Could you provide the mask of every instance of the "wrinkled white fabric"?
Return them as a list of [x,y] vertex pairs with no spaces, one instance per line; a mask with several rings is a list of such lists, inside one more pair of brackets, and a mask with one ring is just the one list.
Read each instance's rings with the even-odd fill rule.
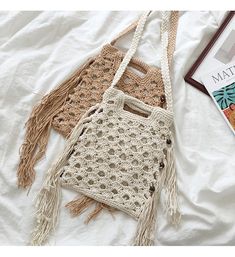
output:
[[[64,138],[52,131],[46,156],[36,167],[36,180],[28,196],[26,191],[18,190],[16,186],[16,171],[19,158],[18,152],[25,133],[24,126],[34,104],[38,102],[43,94],[47,93],[80,65],[89,57],[99,52],[102,45],[110,40],[119,32],[139,16],[140,12],[0,12],[0,200],[0,245],[23,245],[27,244],[32,227],[35,197],[41,186],[44,174],[58,154],[64,148]],[[235,217],[234,213],[235,205],[235,178],[234,174],[235,166],[235,147],[234,136],[228,128],[210,98],[195,89],[184,82],[184,76],[191,65],[196,59],[224,18],[226,12],[181,12],[178,29],[177,40],[172,77],[176,132],[175,140],[180,201],[182,216],[182,222],[178,229],[172,228],[159,211],[156,245],[235,245]],[[114,218],[108,213],[104,212],[87,225],[83,223],[87,216],[87,211],[78,218],[71,218],[67,210],[62,208],[59,225],[55,235],[50,239],[50,244],[63,245],[125,245],[132,241],[136,228],[136,221],[124,213],[116,212]],[[160,14],[155,12],[150,19],[136,56],[140,57],[147,63],[151,65],[160,65]],[[73,199],[76,193],[63,190],[63,198],[62,205]],[[130,36],[121,41],[118,45],[123,46],[127,49]]]

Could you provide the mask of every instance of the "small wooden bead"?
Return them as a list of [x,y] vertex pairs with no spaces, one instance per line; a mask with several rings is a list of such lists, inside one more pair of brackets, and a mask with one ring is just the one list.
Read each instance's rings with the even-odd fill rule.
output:
[[165,95],[161,95],[160,99],[161,103],[165,103],[166,100]]
[[154,185],[151,185],[149,189],[150,194],[154,194],[152,193],[156,190],[155,189]]
[[155,180],[156,178],[157,180],[157,175],[155,171],[153,175]]
[[163,169],[165,166],[166,165],[162,162],[160,162],[159,167],[161,169]]
[[169,146],[172,142],[171,139],[167,139],[166,142]]

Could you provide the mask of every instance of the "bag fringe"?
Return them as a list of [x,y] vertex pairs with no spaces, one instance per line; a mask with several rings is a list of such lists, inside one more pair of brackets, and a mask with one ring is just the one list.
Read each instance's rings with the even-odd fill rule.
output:
[[156,189],[155,187],[154,191],[144,207],[142,212],[138,220],[137,229],[136,234],[134,240],[134,246],[150,246],[154,245],[155,232],[155,228],[157,215],[157,207],[159,199],[159,187]]
[[105,204],[101,203],[98,203],[97,202],[96,207],[93,212],[89,214],[88,218],[86,219],[85,224],[88,224],[91,220],[96,218],[99,214],[101,211],[107,209],[105,210],[109,211],[110,214],[113,215],[113,213],[115,210],[115,209]]
[[[94,203],[94,201],[93,199],[86,196],[83,196],[79,198],[74,199],[76,200],[71,201],[64,206],[69,209],[71,216],[75,217],[78,216],[90,206]],[[93,219],[94,219],[98,216],[101,211],[106,209],[107,210],[112,214],[115,210],[115,209],[105,204],[98,202],[97,201],[95,209],[89,214],[85,222],[87,224]]]
[[96,218],[102,210],[104,208],[102,204],[101,203],[97,203],[95,209],[94,208],[93,212],[90,213],[85,222],[85,224],[88,224],[91,220]]
[[71,216],[76,217],[74,216],[78,216],[91,205],[94,203],[93,199],[85,196],[83,196],[81,197],[76,199],[72,201],[71,201],[64,206],[69,209]]
[[167,165],[166,170],[166,175],[164,184],[165,198],[165,203],[166,211],[170,220],[170,221],[173,225],[177,225],[180,223],[181,217],[181,216],[178,203],[178,199],[177,180],[176,171],[174,153],[173,144],[171,143],[167,150],[166,157],[166,161]]
[[47,239],[51,231],[55,229],[57,223],[57,219],[59,212],[60,203],[61,195],[61,190],[59,180],[59,172],[55,172],[51,170],[52,174],[48,176],[45,182],[44,186],[41,190],[38,196],[36,206],[37,210],[36,214],[37,220],[36,219],[37,224],[35,229],[32,234],[31,245],[42,245]]
[[79,81],[81,73],[85,68],[89,66],[92,60],[87,61],[84,66],[80,68],[58,87],[50,93],[42,98],[41,102],[33,108],[32,112],[28,120],[25,125],[26,127],[26,131],[25,138],[20,150],[20,161],[18,167],[17,175],[18,179],[17,183],[19,188],[25,188],[30,187],[33,183],[35,179],[35,172],[34,167],[38,161],[42,158],[45,153],[51,129],[52,120],[57,113],[64,104],[69,94],[71,89],[75,87]]
[[61,201],[61,194],[60,177],[63,171],[62,169],[65,165],[69,157],[73,151],[79,137],[83,132],[86,127],[86,125],[91,119],[90,115],[98,109],[98,105],[97,105],[89,109],[89,110],[82,118],[76,126],[73,131],[66,143],[66,146],[64,150],[60,155],[59,159],[53,164],[51,168],[48,172],[42,189],[41,189],[36,202],[36,220],[37,222],[36,227],[32,234],[31,245],[41,245],[46,242],[50,233],[56,228],[59,213],[59,209]]
[[161,175],[159,178],[159,182],[157,185],[157,189],[153,187],[154,191],[145,206],[138,220],[136,236],[135,235],[134,246],[150,246],[154,244],[154,239],[156,222],[157,214],[157,207],[160,197],[160,192],[164,187],[165,195],[165,203],[166,211],[169,217],[172,224],[177,225],[180,223],[181,215],[179,210],[178,201],[176,174],[176,169],[175,164],[173,144],[171,142],[167,149],[166,154],[165,168],[161,171]]

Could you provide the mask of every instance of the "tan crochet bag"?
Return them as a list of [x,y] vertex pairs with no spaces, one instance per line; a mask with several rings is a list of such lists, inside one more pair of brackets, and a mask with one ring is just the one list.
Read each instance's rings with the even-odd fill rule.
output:
[[145,13],[140,19],[130,49],[125,56],[116,73],[111,85],[104,93],[102,102],[90,108],[77,124],[68,140],[64,151],[48,173],[43,187],[39,195],[37,203],[37,225],[32,238],[32,244],[42,244],[47,238],[50,232],[56,225],[60,202],[60,185],[77,191],[102,203],[127,213],[138,221],[137,230],[134,242],[135,245],[150,245],[154,244],[156,213],[162,189],[164,189],[166,210],[173,224],[178,224],[180,217],[178,207],[176,177],[173,152],[172,135],[170,130],[173,120],[171,86],[167,53],[170,12],[162,12],[161,38],[162,44],[161,72],[164,85],[166,100],[166,108],[157,107],[146,104],[138,99],[116,88],[119,81],[123,75],[129,62],[134,54],[138,45],[148,13]]
[[[115,43],[122,37],[136,28],[137,22],[134,22],[111,42],[103,47],[101,53],[95,57],[90,59],[63,83],[50,93],[42,98],[41,102],[34,108],[29,119],[26,124],[26,133],[24,142],[21,148],[19,165],[17,174],[18,178],[18,186],[24,188],[31,186],[35,178],[35,172],[34,167],[38,160],[40,160],[45,153],[51,128],[55,129],[65,137],[68,137],[75,126],[83,114],[93,105],[100,102],[104,91],[109,87],[118,68],[125,54],[115,47]],[[165,94],[160,69],[156,67],[149,66],[137,58],[133,58],[120,81],[118,82],[117,87],[123,91],[151,105],[165,107]],[[171,16],[168,53],[169,65],[171,62],[175,45],[175,41],[178,17],[178,12],[174,11]],[[131,68],[132,67],[145,74],[143,77],[138,76]]]

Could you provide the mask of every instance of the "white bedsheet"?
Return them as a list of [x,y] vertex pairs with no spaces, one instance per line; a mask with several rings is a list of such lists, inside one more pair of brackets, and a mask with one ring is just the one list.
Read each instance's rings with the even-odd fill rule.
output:
[[[42,183],[45,172],[64,146],[64,139],[56,133],[52,131],[46,156],[36,167],[37,174],[36,181],[27,197],[26,191],[16,189],[16,171],[19,158],[19,148],[22,143],[25,131],[24,126],[33,106],[38,103],[41,97],[52,89],[89,57],[99,52],[103,44],[109,41],[119,32],[139,16],[140,12],[105,12],[0,12],[0,175],[0,245],[23,245],[27,244],[33,224],[34,199]],[[178,180],[182,221],[178,229],[173,228],[167,224],[165,217],[160,210],[159,214],[156,245],[235,245],[235,239],[235,161],[235,145],[234,136],[227,127],[221,116],[208,96],[201,93],[184,82],[184,75],[218,27],[226,12],[181,12],[179,24],[174,62],[174,69],[172,73],[176,132],[176,149]],[[71,218],[67,210],[62,208],[58,229],[51,239],[49,244],[64,245],[129,245],[136,230],[136,221],[121,212],[116,212],[114,219],[109,213],[104,212],[88,225],[83,224],[87,213],[82,214],[79,218]],[[153,65],[159,65],[160,55],[159,27],[160,21],[159,16],[156,12],[150,19],[137,54],[147,63]],[[63,205],[74,197],[76,193],[63,190]],[[127,47],[129,36],[118,45]]]

